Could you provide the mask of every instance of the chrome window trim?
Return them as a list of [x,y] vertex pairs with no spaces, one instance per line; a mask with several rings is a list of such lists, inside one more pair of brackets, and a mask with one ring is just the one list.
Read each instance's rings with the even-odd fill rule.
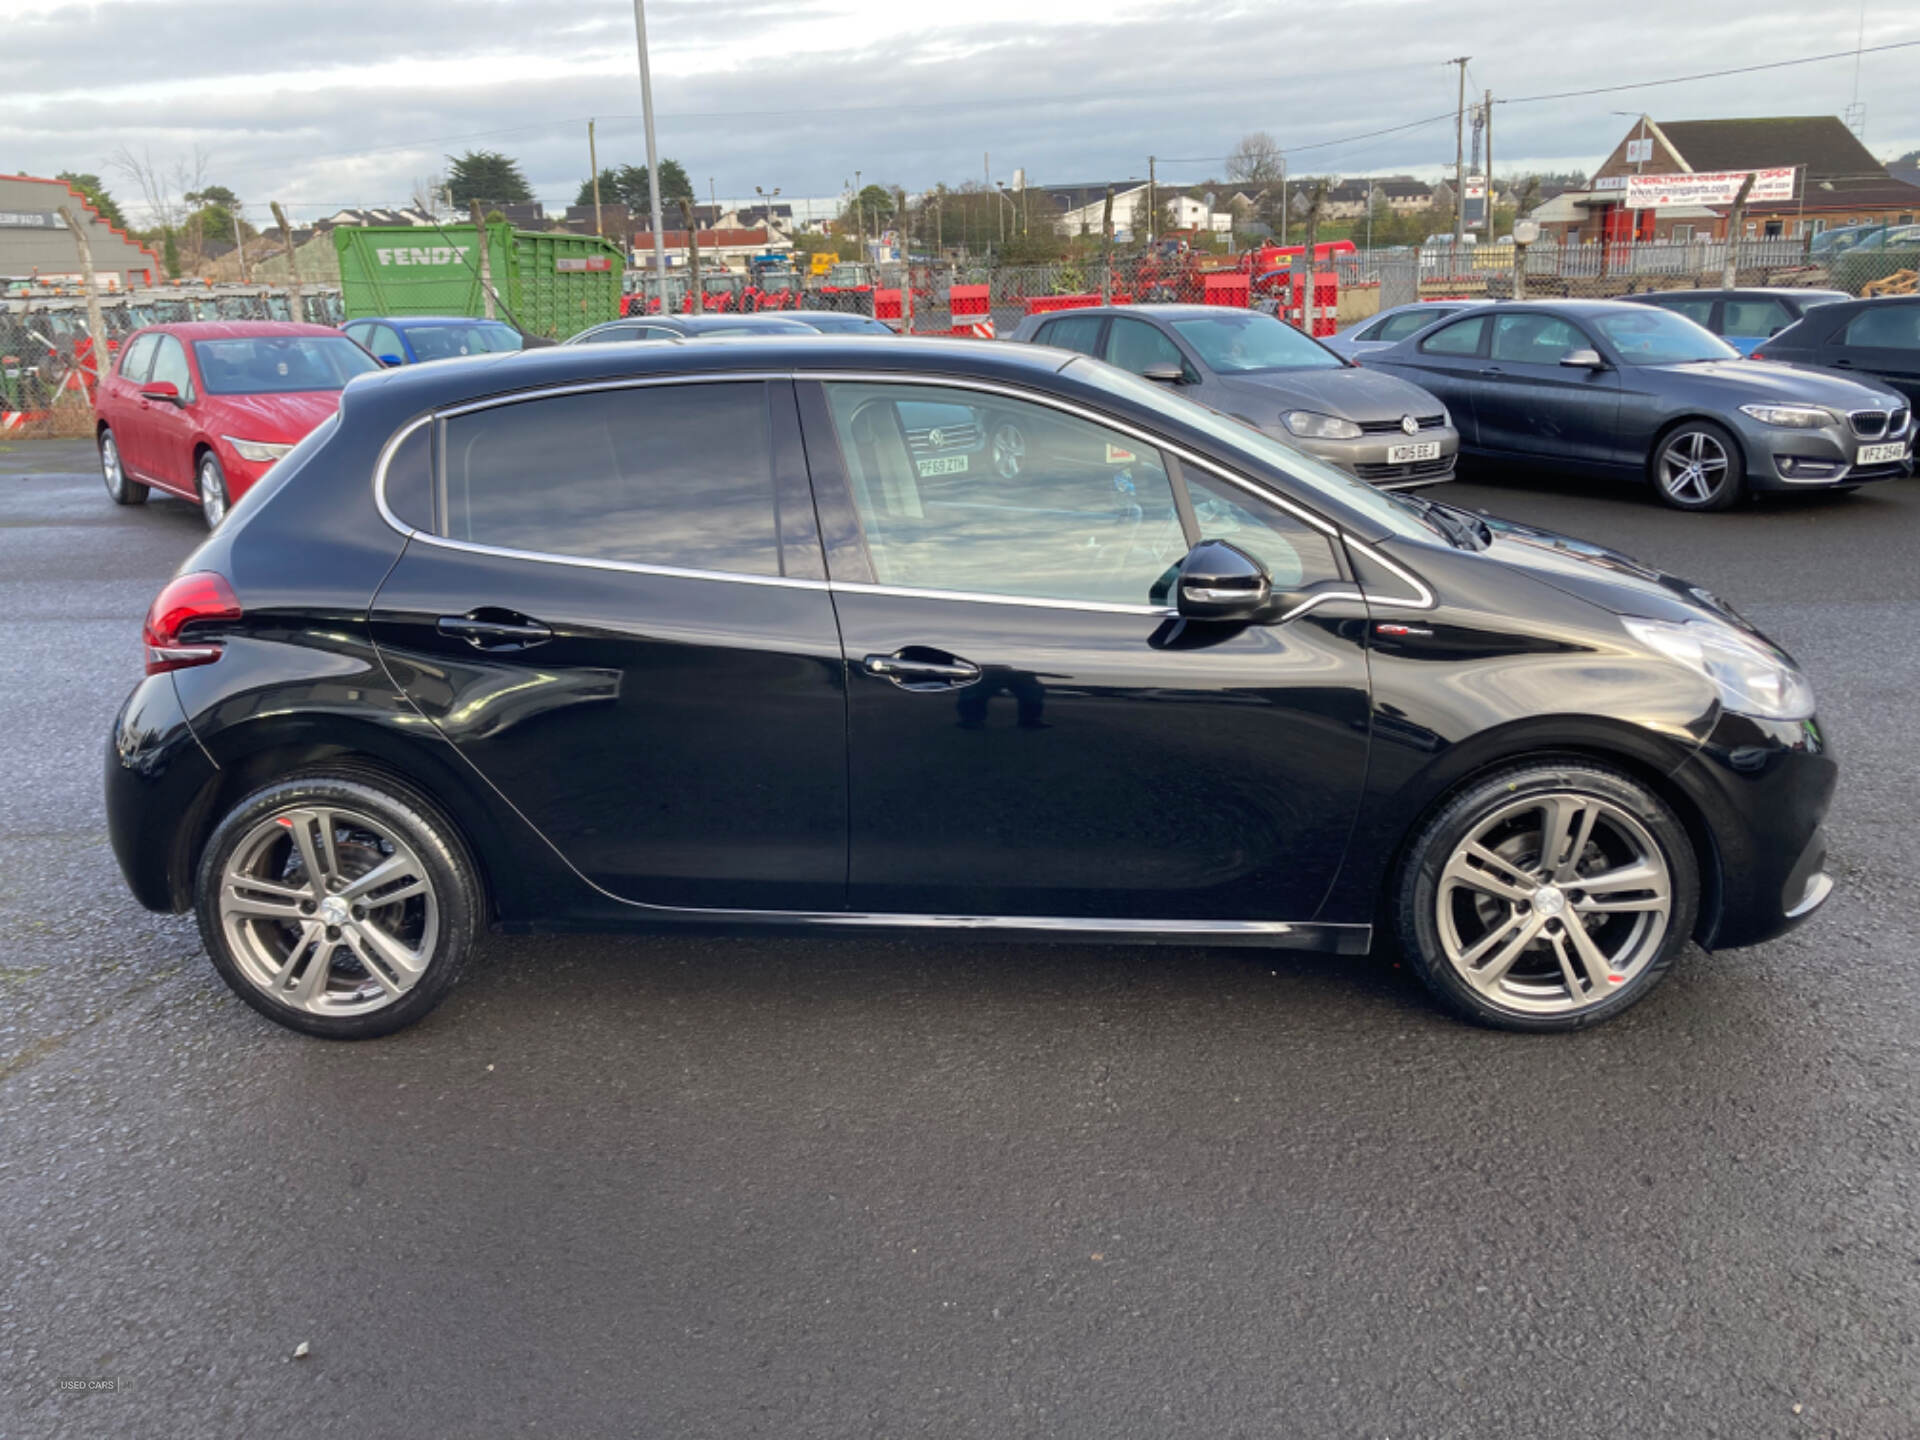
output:
[[416,530],[411,537],[414,541],[439,548],[509,559],[670,578],[727,582],[810,590],[827,590],[828,581],[738,572],[724,572],[655,565],[602,558],[527,551],[451,539]]
[[903,598],[1030,606],[1039,608],[1171,618],[1177,615],[1175,608],[1141,604],[1066,600],[1057,598],[929,589],[864,582],[834,581],[825,583],[836,593],[872,594]]
[[499,394],[440,408],[434,412],[438,418],[448,419],[482,410],[567,395],[674,384],[704,383],[761,382],[793,379],[789,373],[778,371],[727,371],[693,374],[678,372],[660,375],[629,376],[593,381],[579,381]]
[[1415,598],[1410,600],[1378,595],[1362,590],[1364,597],[1370,604],[1403,609],[1433,609],[1437,603],[1434,593],[1415,573],[1388,557],[1374,545],[1344,533],[1342,539],[1349,546],[1405,582],[1414,593]]
[[387,474],[391,460],[404,441],[416,431],[434,422],[435,415],[430,412],[410,421],[393,434],[383,446],[376,462],[374,482],[374,495],[377,507],[384,521],[392,528],[409,538],[425,535],[415,527],[402,520],[391,510],[386,493]]

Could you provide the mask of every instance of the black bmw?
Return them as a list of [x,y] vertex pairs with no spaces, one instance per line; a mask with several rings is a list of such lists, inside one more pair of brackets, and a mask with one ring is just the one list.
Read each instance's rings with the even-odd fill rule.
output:
[[[1811,913],[1829,893],[1821,822],[1836,776],[1804,676],[1715,596],[1608,551],[1372,488],[1138,377],[1057,351],[969,342],[783,336],[719,346],[578,346],[385,372],[352,382],[339,410],[255,487],[156,599],[145,624],[146,672],[115,721],[105,761],[111,840],[132,891],[153,910],[195,910],[213,963],[243,1000],[289,1027],[336,1038],[384,1034],[420,1018],[448,992],[484,929],[718,926],[1318,947],[1359,955],[1388,933],[1443,1002],[1466,1017],[1519,1029],[1568,1029],[1613,1016],[1649,991],[1684,944],[1754,944]],[[1019,437],[1014,467],[903,421],[934,413],[944,428]]]

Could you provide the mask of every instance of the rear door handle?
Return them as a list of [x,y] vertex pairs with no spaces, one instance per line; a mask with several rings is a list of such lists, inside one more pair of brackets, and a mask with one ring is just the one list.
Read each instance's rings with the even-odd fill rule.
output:
[[464,616],[442,616],[436,624],[441,635],[462,639],[477,649],[491,651],[511,651],[538,645],[552,638],[552,631],[544,625],[514,612],[498,611],[476,611]]
[[909,689],[951,688],[971,683],[979,678],[981,672],[978,666],[957,657],[950,656],[940,660],[907,654],[903,651],[891,655],[869,654],[862,662],[863,669],[868,673]]
[[1503,370],[1498,367],[1487,367],[1479,370],[1478,374],[1482,377],[1486,377],[1490,378],[1503,376]]

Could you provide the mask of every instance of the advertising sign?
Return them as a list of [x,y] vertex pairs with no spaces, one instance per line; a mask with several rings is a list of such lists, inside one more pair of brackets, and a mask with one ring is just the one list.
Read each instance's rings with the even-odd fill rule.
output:
[[1731,206],[1748,174],[1754,175],[1754,185],[1748,197],[1750,203],[1785,202],[1794,198],[1797,167],[1788,166],[1751,171],[1627,176],[1625,204],[1628,209],[1659,209],[1682,206]]
[[555,268],[557,273],[588,272],[609,271],[612,267],[612,257],[605,255],[593,255],[573,257],[556,257]]
[[1653,155],[1653,141],[1649,138],[1628,140],[1625,159],[1629,163],[1642,163],[1651,160]]
[[0,210],[0,228],[16,228],[49,229],[63,228],[63,223],[56,212],[28,212]]
[[1462,211],[1465,227],[1476,230],[1485,228],[1487,219],[1487,181],[1485,176],[1470,174],[1464,178],[1462,193]]

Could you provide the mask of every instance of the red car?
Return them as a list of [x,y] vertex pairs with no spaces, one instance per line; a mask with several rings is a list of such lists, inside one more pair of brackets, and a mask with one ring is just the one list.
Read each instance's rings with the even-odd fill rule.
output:
[[95,392],[96,434],[107,491],[118,505],[142,504],[153,487],[199,502],[209,528],[217,527],[229,509],[279,458],[337,410],[340,391],[353,376],[381,370],[375,358],[334,329],[318,325],[263,321],[164,324],[137,331],[121,347],[118,363]]

